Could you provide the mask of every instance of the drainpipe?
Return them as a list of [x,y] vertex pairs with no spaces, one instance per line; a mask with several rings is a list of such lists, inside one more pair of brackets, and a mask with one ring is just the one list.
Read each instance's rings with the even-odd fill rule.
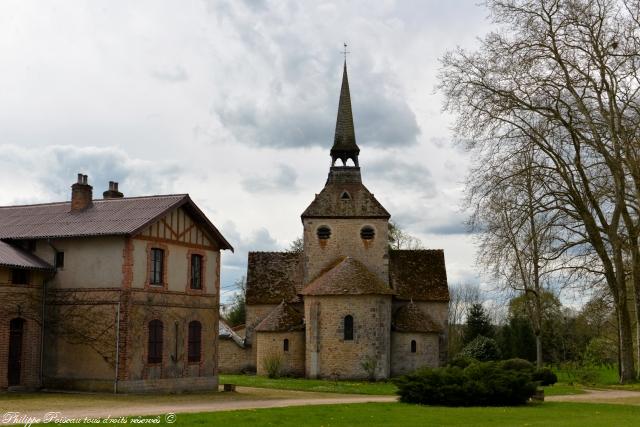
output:
[[45,338],[46,316],[46,308],[47,284],[52,281],[58,271],[55,267],[55,258],[58,251],[55,247],[51,242],[51,239],[47,239],[47,243],[54,251],[54,270],[48,279],[43,281],[42,298],[41,326],[40,349],[40,387],[43,387],[44,383],[44,356],[45,348],[44,344]]
[[118,390],[118,383],[119,361],[119,349],[120,327],[120,314],[121,302],[118,302],[116,316],[116,346],[115,367],[114,394],[117,394]]

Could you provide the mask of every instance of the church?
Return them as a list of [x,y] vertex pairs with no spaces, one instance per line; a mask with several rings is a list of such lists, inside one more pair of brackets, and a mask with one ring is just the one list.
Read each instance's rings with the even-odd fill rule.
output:
[[220,333],[219,365],[221,372],[257,371],[258,375],[266,375],[268,363],[278,362],[282,374],[315,378],[356,379],[360,378],[383,379],[403,374],[424,366],[434,367],[444,364],[447,356],[447,320],[449,296],[443,250],[395,250],[390,248],[388,238],[390,214],[363,184],[358,156],[360,151],[356,141],[347,73],[345,62],[339,102],[334,142],[330,152],[331,164],[325,186],[302,213],[303,249],[299,252],[249,252],[246,291],[246,326],[234,329],[226,327]]

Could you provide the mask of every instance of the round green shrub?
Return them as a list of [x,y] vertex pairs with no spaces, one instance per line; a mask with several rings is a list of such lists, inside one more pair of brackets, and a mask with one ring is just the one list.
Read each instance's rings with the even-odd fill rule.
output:
[[505,369],[530,373],[533,373],[535,370],[535,366],[530,362],[524,359],[518,358],[511,358],[513,359],[508,359],[500,362],[501,367]]
[[475,359],[459,354],[449,361],[448,366],[455,366],[463,369],[465,368],[476,361]]
[[533,372],[532,377],[533,380],[539,382],[543,386],[547,386],[555,384],[558,380],[556,375],[551,369],[547,368],[542,368]]
[[451,366],[443,368],[423,369],[399,378],[395,382],[398,387],[398,393],[402,402],[432,405],[455,406],[509,406],[525,404],[531,396],[535,393],[537,386],[531,379],[531,375],[525,372],[505,368],[498,362],[477,362],[469,365],[464,369],[456,366]]

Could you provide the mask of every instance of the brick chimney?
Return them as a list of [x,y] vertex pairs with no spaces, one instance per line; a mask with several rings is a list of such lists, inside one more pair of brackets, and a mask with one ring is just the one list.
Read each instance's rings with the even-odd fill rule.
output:
[[77,182],[72,185],[71,210],[73,212],[79,212],[84,210],[92,206],[92,186],[88,185],[88,176],[80,173],[77,176]]
[[109,182],[109,186],[108,190],[103,192],[103,199],[123,198],[124,196],[122,192],[119,192],[118,187],[118,182],[110,181]]

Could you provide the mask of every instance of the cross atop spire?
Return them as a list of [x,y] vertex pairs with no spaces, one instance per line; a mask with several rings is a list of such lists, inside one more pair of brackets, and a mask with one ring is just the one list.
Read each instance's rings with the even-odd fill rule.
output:
[[345,167],[348,159],[350,159],[354,162],[355,168],[359,166],[358,160],[359,148],[356,142],[348,80],[346,62],[346,42],[345,44],[345,58],[342,83],[339,101],[335,134],[333,146],[330,153],[332,160],[332,166],[335,165],[336,160],[340,159]]
[[346,64],[346,62],[347,54],[351,52],[347,51],[347,46],[348,46],[346,42],[344,44],[344,51],[342,52],[344,55],[344,60]]

